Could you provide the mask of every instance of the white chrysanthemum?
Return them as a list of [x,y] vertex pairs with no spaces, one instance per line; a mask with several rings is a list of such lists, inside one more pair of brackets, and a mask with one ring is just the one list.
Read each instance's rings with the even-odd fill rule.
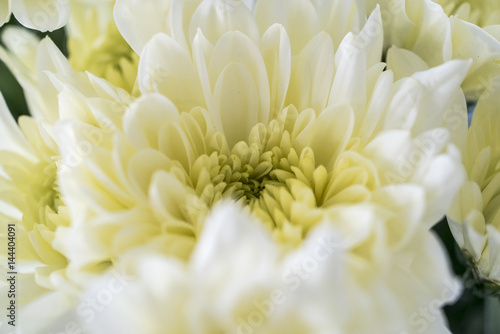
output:
[[366,7],[367,13],[371,12],[375,6],[379,5],[383,14],[384,40],[384,49],[396,47],[406,51],[394,53],[392,59],[387,59],[389,66],[392,61],[408,64],[401,68],[407,67],[406,74],[423,63],[431,67],[436,66],[452,59],[469,59],[473,61],[466,78],[462,86],[468,99],[476,100],[492,78],[500,73],[500,33],[497,27],[482,29],[471,22],[466,22],[455,16],[449,17],[440,5],[430,0],[365,0],[361,1]]
[[[22,309],[33,300],[53,289],[61,290],[72,289],[76,286],[66,274],[67,259],[53,244],[54,234],[58,227],[70,224],[70,218],[59,192],[57,177],[59,166],[59,147],[53,140],[54,134],[52,124],[60,119],[82,119],[97,125],[99,116],[93,115],[90,109],[67,110],[59,112],[59,104],[64,107],[65,103],[63,99],[58,99],[58,92],[56,88],[61,81],[77,83],[79,95],[73,98],[85,99],[96,105],[105,104],[112,106],[111,113],[122,110],[131,98],[127,93],[90,74],[76,73],[55,45],[48,38],[40,41],[31,34],[16,28],[11,28],[4,33],[4,40],[11,51],[1,50],[0,56],[13,71],[25,91],[32,117],[22,116],[17,125],[2,99],[0,105],[0,198],[0,223],[2,227],[1,238],[5,241],[8,223],[15,223],[16,235],[16,268],[19,273],[18,280],[18,287],[22,293],[17,305]],[[1,294],[7,295],[5,282],[7,275],[5,252],[2,259]]]
[[500,24],[500,2],[496,0],[433,0],[442,5],[445,11],[449,15],[454,15],[459,18],[477,25],[483,27]]
[[500,76],[493,80],[492,84],[480,99],[475,110],[472,122],[467,139],[467,146],[463,156],[469,179],[464,184],[453,205],[448,216],[451,230],[458,244],[477,267],[478,278],[500,287],[500,97]]
[[[313,240],[326,228],[348,244],[342,256],[347,272],[336,288],[328,292],[347,291],[353,300],[345,319],[341,314],[336,326],[323,317],[316,323],[305,322],[299,330],[321,325],[330,330],[378,328],[384,333],[393,330],[419,331],[417,305],[441,305],[456,296],[456,288],[449,290],[443,278],[450,274],[428,229],[445,213],[463,178],[460,158],[450,140],[462,127],[453,122],[454,111],[465,115],[465,101],[459,85],[469,69],[467,62],[454,61],[394,82],[392,71],[383,71],[381,16],[377,9],[359,34],[337,35],[358,30],[359,19],[353,13],[355,2],[310,3],[301,2],[289,7],[278,25],[265,18],[265,13],[277,13],[285,7],[266,9],[257,3],[256,18],[240,1],[173,2],[164,9],[129,0],[122,0],[114,8],[118,27],[134,49],[141,52],[138,81],[142,96],[123,112],[116,89],[90,75],[82,85],[82,77],[58,75],[50,77],[59,91],[59,120],[56,130],[63,160],[59,173],[60,188],[71,215],[71,226],[57,229],[54,246],[70,260],[66,275],[84,285],[91,276],[126,260],[125,254],[137,248],[169,256],[166,265],[182,266],[211,243],[219,241],[210,236],[200,247],[202,236],[218,234],[224,221],[202,230],[213,206],[223,199],[231,199],[243,206],[262,226],[250,235],[266,235],[276,269],[263,270],[263,277],[276,278],[283,261],[304,255],[309,240]],[[391,310],[362,324],[353,323],[353,309],[372,309],[380,299],[390,300]],[[235,260],[218,260],[222,269],[250,280],[249,290],[253,292],[251,265],[242,273],[233,265]],[[214,328],[231,328],[234,319],[222,312]],[[406,268],[417,281],[392,276],[394,267]],[[443,331],[442,319],[439,315],[434,323],[425,323],[434,333]],[[436,258],[414,256],[415,244],[434,254]],[[296,29],[299,13],[311,13],[304,29]],[[306,298],[301,293],[285,316],[295,314],[298,301]],[[329,306],[318,302],[315,308],[341,309],[343,302]],[[181,277],[195,277],[199,273],[179,268]],[[208,285],[215,301],[226,297]],[[331,280],[327,268],[317,278]],[[152,23],[143,29],[137,25],[140,19]],[[215,277],[214,284],[224,285],[224,279]],[[96,99],[94,88],[106,101]],[[249,299],[244,293],[233,298]],[[418,282],[418,288],[405,282]],[[180,306],[173,300],[170,308]]]

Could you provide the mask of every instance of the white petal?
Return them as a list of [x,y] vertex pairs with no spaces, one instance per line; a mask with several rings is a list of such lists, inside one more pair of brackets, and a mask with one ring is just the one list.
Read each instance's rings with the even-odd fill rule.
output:
[[364,116],[361,120],[356,119],[356,130],[355,134],[359,136],[362,140],[361,144],[364,146],[372,137],[375,132],[376,134],[376,129],[381,127],[380,120],[384,111],[389,101],[393,85],[393,74],[389,71],[385,71],[379,76],[371,94],[371,98],[369,102],[368,107]]
[[418,55],[411,51],[404,49],[399,48],[396,46],[392,46],[387,53],[387,69],[393,71],[394,75],[394,80],[397,81],[403,78],[408,77],[412,75],[416,72],[423,71],[427,70],[429,68],[425,62]]
[[224,134],[230,147],[242,140],[246,140],[253,126],[258,123],[259,105],[259,97],[257,88],[250,71],[244,65],[237,63],[231,63],[224,68],[217,81],[210,109],[215,118],[220,120]]
[[[224,35],[215,46],[208,68],[208,73],[211,87],[214,87],[213,100],[209,108],[215,119],[217,118],[217,113],[221,111],[224,113],[237,113],[244,119],[256,119],[260,122],[266,123],[269,119],[269,107],[270,103],[269,82],[267,75],[266,68],[259,49],[248,37],[240,32],[229,32]],[[237,80],[234,87],[230,87],[233,83],[221,78],[223,73],[229,76],[225,79]],[[224,105],[224,108],[234,108],[232,111],[228,109],[224,111],[216,109],[219,105]],[[240,125],[244,127],[251,127],[257,123],[251,123]],[[248,134],[248,132],[239,134],[239,140]],[[220,119],[227,125],[232,124],[222,118]],[[233,125],[239,123],[246,123],[244,122],[238,122],[233,118]],[[248,106],[242,103],[248,97]],[[216,83],[219,83],[219,91],[217,91]],[[246,88],[250,91],[240,90]],[[221,91],[222,88],[228,92]],[[232,68],[228,73],[228,68]],[[244,82],[240,80],[246,78]],[[238,79],[237,76],[243,76]],[[224,81],[224,86],[221,86]]]
[[[485,87],[485,81],[484,77],[490,78],[494,76],[492,69],[493,61],[500,58],[500,42],[477,26],[454,17],[451,18],[453,38],[453,59],[472,59],[473,61],[467,79],[464,83],[464,90],[469,98],[478,97],[473,95],[478,91]],[[500,73],[500,71],[497,67],[496,74]]]
[[[334,73],[334,56],[333,43],[330,36],[324,32],[321,32],[308,43],[299,55],[293,57],[292,62],[292,74],[289,89],[287,95],[286,104],[294,104],[298,111],[300,112],[307,108],[313,108],[317,114],[326,107]],[[341,103],[345,101],[336,101],[336,103]]]
[[291,72],[291,52],[290,41],[286,32],[283,26],[276,24],[267,29],[262,38],[261,52],[266,66],[270,89],[271,103],[270,101],[271,111],[270,119],[273,119],[283,108],[290,80]]
[[272,25],[276,23],[282,24],[290,37],[292,52],[294,55],[300,53],[306,44],[315,36],[320,32],[318,16],[314,7],[310,1],[294,0],[259,0],[256,5],[255,16],[262,34]]
[[456,95],[460,91],[460,86],[467,73],[470,63],[466,61],[453,60],[442,65],[423,72],[418,72],[413,75],[422,85],[424,95],[420,99],[419,111],[412,133],[417,134],[443,124],[445,120],[445,113]]
[[233,268],[232,275],[243,274],[249,271],[234,268],[233,266],[252,267],[253,277],[258,276],[259,267],[263,267],[270,262],[275,262],[279,253],[277,246],[273,241],[270,234],[263,228],[261,223],[255,220],[233,203],[223,203],[214,209],[211,215],[207,220],[200,239],[191,260],[190,266],[196,272],[210,279],[225,272],[228,264]]
[[200,81],[190,55],[187,50],[182,47],[172,38],[161,33],[154,36],[144,49],[140,59],[138,74],[138,85],[143,95],[149,92],[158,92],[164,95],[172,101],[180,111],[188,111],[197,106],[206,107]]
[[[416,2],[409,2],[405,12],[410,18],[414,27],[409,35],[405,36],[401,44],[395,43],[397,45],[411,50],[419,55],[430,67],[435,66],[451,59],[452,55],[452,50],[451,25],[441,6],[431,1],[420,1]],[[400,26],[394,25],[392,32],[395,36],[402,33],[398,30]]]
[[[193,60],[196,66],[201,83],[207,107],[211,105],[213,89],[210,79],[208,71],[208,67],[211,59],[214,47],[205,37],[200,29],[199,29],[194,39],[193,44]],[[221,128],[220,123],[221,122],[217,123],[218,119],[213,120],[218,124],[218,128]]]
[[36,64],[37,68],[37,80],[39,89],[37,91],[40,97],[41,101],[43,107],[40,110],[42,117],[47,119],[51,123],[52,123],[59,119],[59,112],[57,97],[58,92],[56,88],[53,84],[50,75],[45,73],[51,73],[63,76],[67,78],[76,78],[76,74],[74,70],[67,59],[57,47],[49,38],[45,38],[40,43],[38,47]]
[[260,36],[258,28],[254,18],[251,12],[245,4],[240,1],[212,0],[203,0],[194,13],[189,27],[190,41],[192,43],[199,28],[211,43],[215,44],[224,33],[231,31],[239,31],[245,34],[257,44],[260,40]]
[[150,39],[157,33],[162,32],[168,34],[170,33],[168,22],[169,17],[170,1],[152,0],[147,2],[140,0],[117,0],[114,9],[114,18],[117,26],[121,34],[137,54],[140,54],[143,48]]
[[354,112],[348,105],[335,105],[327,108],[320,113],[315,122],[311,138],[310,146],[314,152],[317,164],[323,164],[329,171],[333,167],[333,163],[337,160],[338,155],[343,152],[351,136],[354,125]]
[[123,121],[123,128],[129,139],[134,146],[139,149],[146,148],[158,148],[158,144],[160,129],[164,123],[177,119],[179,115],[178,111],[171,101],[162,95],[158,94],[152,94],[143,96],[133,103],[126,112]]
[[366,107],[366,100],[367,96],[366,88],[367,54],[363,46],[358,44],[357,38],[352,34],[348,34],[343,40],[335,56],[335,62],[337,70],[331,89],[330,95],[328,100],[328,104],[345,103],[352,106],[357,118],[361,116]]
[[9,21],[11,13],[10,4],[11,1],[9,0],[5,1],[2,1],[0,4],[0,26],[1,26],[7,22]]
[[417,183],[421,184],[428,190],[428,194],[427,198],[429,206],[424,220],[429,224],[433,224],[439,221],[449,209],[455,193],[456,194],[465,178],[465,171],[460,162],[460,158],[447,155],[438,155],[429,165],[426,173]]
[[70,6],[69,1],[59,1],[53,0],[49,1],[37,0],[20,0],[16,1],[11,1],[12,12],[13,12],[16,18],[20,23],[29,28],[42,31],[52,31],[62,27],[67,23],[70,15]]
[[2,95],[0,93],[0,132],[1,136],[0,145],[0,150],[5,150],[14,152],[34,162],[38,161],[33,148],[30,145],[24,136],[9,110]]
[[494,279],[500,282],[500,232],[494,226],[488,225],[487,227],[488,237],[489,257],[490,255],[489,262],[490,268],[489,277]]
[[358,33],[361,29],[365,18],[365,11],[361,8],[363,4],[357,0],[334,0],[330,1],[314,0],[313,3],[316,9],[321,28],[323,30],[330,34],[332,38],[335,47],[337,48],[340,44],[343,38],[350,32]]

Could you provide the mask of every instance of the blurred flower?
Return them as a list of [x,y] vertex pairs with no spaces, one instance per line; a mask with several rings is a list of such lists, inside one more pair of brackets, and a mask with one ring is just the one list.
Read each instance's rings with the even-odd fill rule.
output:
[[467,139],[467,145],[463,155],[465,164],[468,174],[468,180],[463,185],[455,200],[448,216],[450,227],[457,242],[476,267],[477,273],[480,279],[488,283],[493,283],[498,291],[500,287],[500,97],[500,77],[496,77],[481,97],[476,107]]
[[[56,88],[60,80],[77,85],[80,99],[97,104],[107,103],[115,107],[110,111],[118,115],[122,103],[126,104],[130,98],[126,92],[110,86],[105,80],[94,77],[90,74],[76,73],[66,59],[50,39],[39,40],[30,33],[18,28],[7,28],[3,36],[4,42],[9,49],[0,48],[0,58],[7,64],[23,87],[32,116],[22,116],[16,124],[2,98],[0,102],[0,131],[2,139],[0,145],[0,224],[4,227],[1,236],[3,242],[6,238],[7,224],[16,223],[16,268],[19,273],[18,286],[22,293],[17,305],[23,309],[37,303],[39,296],[43,300],[53,295],[60,296],[59,292],[72,291],[78,286],[67,274],[67,260],[54,243],[54,234],[59,227],[70,225],[70,218],[59,190],[58,175],[61,171],[59,147],[54,141],[55,136],[53,126],[55,122],[69,118],[75,120],[82,119],[97,125],[99,116],[93,114],[89,107],[60,112],[58,105],[65,106],[64,96],[68,96],[72,90],[69,84],[65,86],[67,94],[60,94]],[[2,294],[7,295],[5,282],[7,270],[2,265]],[[2,263],[6,264],[4,252]]]
[[387,60],[389,67],[394,61],[402,65],[397,67],[401,72],[395,72],[396,78],[407,76],[416,71],[422,70],[422,64],[431,67],[436,66],[452,59],[472,59],[472,64],[462,86],[468,99],[476,100],[492,78],[500,73],[500,30],[495,27],[483,29],[470,22],[466,22],[455,16],[448,17],[441,6],[431,0],[365,0],[360,2],[366,6],[367,14],[379,4],[382,12],[384,35],[384,49],[397,48]]
[[[79,307],[80,323],[91,333],[108,333],[112,332],[153,334],[160,333],[332,333],[420,333],[443,333],[447,331],[441,316],[433,321],[427,321],[415,311],[431,302],[430,295],[438,296],[434,302],[437,307],[455,294],[459,284],[450,277],[444,255],[438,241],[423,228],[396,252],[384,251],[384,246],[368,261],[353,257],[350,241],[339,235],[337,229],[325,222],[308,235],[301,246],[291,252],[283,254],[281,246],[271,239],[269,234],[258,221],[229,203],[216,208],[211,214],[189,262],[185,263],[156,253],[131,252],[122,263],[131,276],[126,287],[119,290],[110,297],[103,298],[114,276],[107,275],[86,292],[83,301],[97,300],[97,307],[84,302]],[[433,315],[439,315],[437,308],[431,311]],[[436,279],[428,280],[430,271]],[[359,314],[363,314],[363,321],[359,321]],[[442,279],[447,285],[438,284]],[[99,300],[107,301],[104,306]]]
[[124,89],[130,93],[133,89],[137,72],[138,55],[130,47],[120,34],[113,20],[113,1],[97,3],[73,3],[71,10],[71,19],[67,27],[69,60],[75,71],[88,71],[99,77],[107,80],[114,85]]
[[451,16],[452,15],[456,16],[461,19],[483,27],[500,24],[500,2],[493,0],[433,0],[442,5],[446,13]]
[[[1,276],[2,294],[7,296],[8,285],[4,285],[6,281],[8,271],[19,271],[16,282],[18,289],[22,290],[23,297],[18,299],[18,306],[23,305],[61,284],[65,279],[66,258],[52,246],[54,233],[58,226],[68,225],[69,216],[60,197],[56,177],[56,146],[47,133],[46,124],[40,123],[29,117],[22,116],[19,120],[19,128],[11,115],[0,95],[0,132],[2,136],[0,147],[0,223],[2,230],[0,236],[2,245],[7,245],[7,225],[15,223],[15,270],[7,269],[7,252],[2,252],[1,259],[2,265]],[[2,300],[2,307],[7,306],[3,303],[7,298]]]

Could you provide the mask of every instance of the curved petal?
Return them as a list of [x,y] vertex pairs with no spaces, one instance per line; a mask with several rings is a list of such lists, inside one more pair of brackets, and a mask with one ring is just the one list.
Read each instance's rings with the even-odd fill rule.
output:
[[60,28],[66,24],[70,15],[70,6],[69,1],[59,1],[53,0],[49,1],[37,0],[18,0],[16,1],[11,1],[11,8],[16,18],[20,23],[29,28],[42,31],[52,31]]
[[203,0],[194,13],[190,24],[189,31],[190,41],[192,43],[199,28],[211,43],[215,44],[224,33],[231,31],[239,31],[245,34],[257,44],[260,40],[260,36],[258,28],[252,13],[246,5],[240,1],[212,0]]
[[143,50],[139,64],[138,77],[138,85],[143,95],[149,92],[158,92],[169,98],[177,107],[181,111],[188,111],[197,106],[206,107],[205,101],[200,81],[195,67],[187,50],[185,49],[172,38],[163,33],[159,33],[153,37]]
[[[330,36],[326,32],[321,32],[308,43],[299,55],[293,57],[292,62],[292,74],[285,104],[294,104],[298,111],[300,112],[307,108],[313,108],[318,114],[326,107],[335,69],[333,43]],[[337,101],[340,103],[344,101]]]
[[117,26],[120,32],[123,37],[137,54],[141,54],[142,50],[148,41],[157,33],[163,32],[170,35],[170,28],[168,24],[170,5],[170,1],[152,0],[148,1],[138,0],[117,0],[114,9],[114,18]]

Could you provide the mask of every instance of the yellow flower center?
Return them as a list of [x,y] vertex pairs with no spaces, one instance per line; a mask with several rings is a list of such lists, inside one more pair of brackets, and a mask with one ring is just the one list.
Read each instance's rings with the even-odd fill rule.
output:
[[[198,112],[182,113],[178,125],[172,127],[166,126],[160,132],[160,150],[171,160],[170,175],[175,175],[187,194],[181,206],[185,213],[176,217],[187,222],[185,229],[194,226],[193,237],[199,231],[212,206],[222,199],[232,199],[248,209],[262,221],[278,240],[288,244],[296,245],[300,243],[311,228],[321,221],[335,203],[357,203],[369,200],[371,191],[379,185],[378,177],[374,168],[368,160],[351,150],[340,153],[334,166],[329,170],[322,164],[317,163],[314,150],[308,146],[299,144],[304,133],[315,120],[314,111],[308,110],[299,115],[294,107],[289,107],[267,125],[260,123],[254,126],[247,141],[240,141],[230,149],[222,132],[207,130],[207,135],[203,136],[205,125],[201,126],[196,120],[202,119]],[[169,142],[178,144],[161,146],[162,136],[170,136]],[[194,152],[206,151],[200,155]],[[198,143],[196,138],[204,138]],[[174,231],[178,231],[177,222]]]

